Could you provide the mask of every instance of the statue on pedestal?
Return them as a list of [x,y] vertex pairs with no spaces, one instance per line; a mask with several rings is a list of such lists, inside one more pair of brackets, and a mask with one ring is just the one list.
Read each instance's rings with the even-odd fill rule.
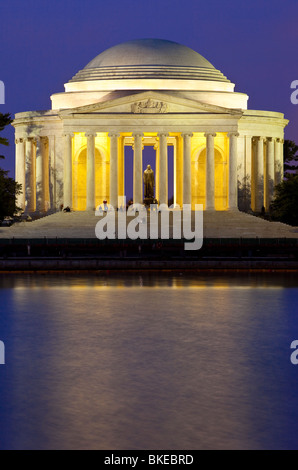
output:
[[144,197],[145,195],[144,202],[147,206],[148,205],[152,204],[154,200],[154,190],[155,182],[154,171],[152,170],[150,165],[148,165],[147,168],[144,173]]

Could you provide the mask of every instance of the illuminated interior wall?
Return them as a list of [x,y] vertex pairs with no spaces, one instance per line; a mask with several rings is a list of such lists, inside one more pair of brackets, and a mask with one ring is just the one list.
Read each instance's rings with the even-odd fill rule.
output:
[[[206,200],[206,139],[203,134],[195,133],[192,139],[192,207],[195,208],[195,204],[203,204],[205,210]],[[228,199],[228,156],[229,152],[228,145],[229,145],[227,136],[224,134],[217,134],[215,141],[215,150],[214,154],[215,160],[215,210],[222,211],[227,209]]]
[[[86,210],[87,194],[87,139],[82,132],[82,134],[75,134],[75,138],[73,140],[73,209],[77,211],[82,211]],[[95,140],[95,186],[96,206],[100,206],[105,199],[109,202],[110,185],[109,181],[110,177],[110,148],[108,134],[98,134]]]
[[[83,133],[75,134],[73,141],[73,210],[82,211],[86,210],[87,180],[87,139]],[[206,189],[206,139],[203,133],[195,133],[192,138],[191,142],[192,162],[192,205],[194,209],[196,204],[203,204],[205,209]],[[110,140],[107,133],[97,134],[95,141],[95,163],[96,173],[95,177],[96,197],[96,206],[100,206],[105,199],[109,202],[110,186]],[[215,139],[215,209],[221,211],[227,209],[228,197],[228,168],[229,140],[226,134],[218,133]],[[183,178],[183,141],[181,137],[177,135],[176,139],[175,162],[175,202],[182,207]],[[120,137],[119,142],[119,195],[124,192],[124,138]]]

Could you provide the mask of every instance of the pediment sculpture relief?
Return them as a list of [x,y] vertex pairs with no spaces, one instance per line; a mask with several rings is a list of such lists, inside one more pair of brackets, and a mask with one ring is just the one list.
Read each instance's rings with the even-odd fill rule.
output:
[[151,99],[146,100],[148,101],[138,102],[133,104],[131,108],[132,112],[135,113],[139,113],[137,114],[143,113],[147,114],[166,113],[168,109],[168,105],[165,103],[160,101],[156,101]]

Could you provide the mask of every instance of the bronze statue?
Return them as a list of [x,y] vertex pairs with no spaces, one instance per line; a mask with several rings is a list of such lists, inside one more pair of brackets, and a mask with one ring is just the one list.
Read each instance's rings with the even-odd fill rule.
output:
[[155,184],[154,171],[152,170],[150,165],[148,165],[147,168],[144,173],[144,178],[145,192],[144,190],[145,199],[154,199],[154,188]]

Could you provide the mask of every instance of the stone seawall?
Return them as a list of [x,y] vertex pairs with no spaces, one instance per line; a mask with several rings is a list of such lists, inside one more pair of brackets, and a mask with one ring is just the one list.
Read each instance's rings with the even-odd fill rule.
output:
[[157,260],[135,259],[111,260],[78,258],[74,259],[69,259],[19,258],[12,259],[0,260],[0,273],[11,272],[67,272],[90,271],[126,271],[130,270],[141,271],[145,270],[160,271],[166,270],[175,271],[218,271],[222,270],[233,271],[243,270],[250,271],[298,271],[298,261],[269,259],[232,259],[200,260]]

